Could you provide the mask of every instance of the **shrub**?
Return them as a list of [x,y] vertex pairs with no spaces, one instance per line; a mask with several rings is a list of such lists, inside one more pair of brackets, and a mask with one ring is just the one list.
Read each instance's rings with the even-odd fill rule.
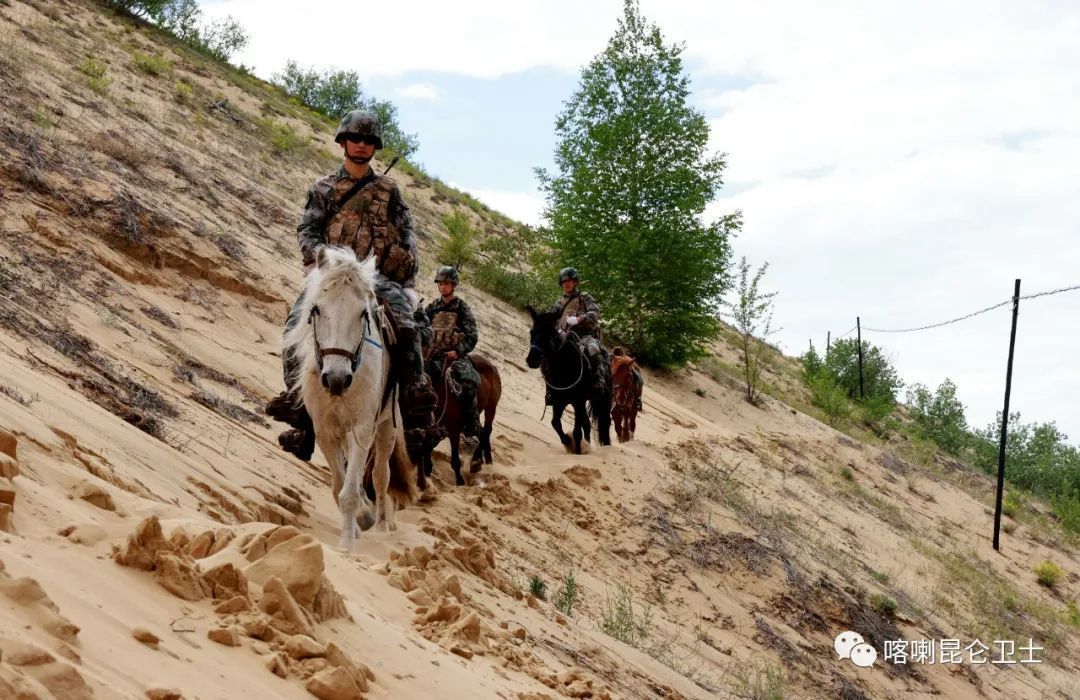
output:
[[1002,505],[1002,513],[1011,518],[1015,518],[1018,512],[1023,508],[1025,501],[1023,495],[1019,492],[1010,490],[1004,497]]
[[1053,588],[1060,582],[1064,575],[1064,571],[1057,565],[1049,561],[1045,561],[1033,568],[1034,573],[1036,574],[1038,583],[1049,588]]
[[86,76],[86,82],[90,89],[99,95],[104,93],[111,83],[111,79],[107,77],[107,65],[92,58],[88,57],[78,66],[78,70]]
[[852,408],[845,391],[836,381],[828,371],[822,371],[810,380],[810,386],[812,397],[812,403],[824,412],[830,426],[839,427],[849,420]]
[[897,602],[889,596],[882,594],[873,594],[870,598],[871,607],[878,612],[889,617],[894,616],[898,608]]
[[607,634],[632,647],[640,648],[649,637],[651,622],[651,611],[647,606],[642,608],[640,614],[635,611],[632,593],[626,585],[619,583],[613,595],[609,592],[601,615],[600,628]]
[[1075,601],[1070,601],[1067,606],[1065,616],[1067,622],[1075,627],[1080,628],[1080,609]]
[[557,609],[568,617],[572,617],[573,613],[573,609],[578,600],[580,593],[573,572],[569,572],[566,576],[560,588],[554,596],[552,601]]
[[193,88],[191,84],[182,80],[177,80],[174,89],[174,99],[177,103],[190,106],[193,101]]
[[154,76],[158,76],[172,72],[172,63],[164,56],[145,54],[137,51],[132,54],[132,60],[135,67],[139,70],[147,74]]
[[276,153],[284,155],[293,153],[307,146],[309,142],[308,138],[300,135],[289,125],[277,122],[269,118],[263,118],[258,123],[259,127]]
[[812,346],[800,359],[803,370],[803,378],[805,382],[809,384],[812,378],[816,376],[823,368],[824,364],[821,358]]
[[546,584],[539,575],[534,574],[531,578],[529,586],[532,596],[540,600],[546,600],[546,592],[547,588]]

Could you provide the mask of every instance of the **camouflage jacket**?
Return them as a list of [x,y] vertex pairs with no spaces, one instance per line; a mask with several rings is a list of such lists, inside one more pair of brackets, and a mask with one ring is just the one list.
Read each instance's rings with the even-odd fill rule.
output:
[[[599,338],[600,332],[600,313],[598,305],[591,295],[576,290],[570,294],[564,294],[560,301],[554,304],[551,311],[560,315],[557,325],[558,330],[563,331],[571,329],[579,335],[589,335]],[[567,319],[575,315],[578,319],[578,324],[572,327],[567,323]]]
[[411,214],[395,182],[390,177],[377,175],[372,169],[361,181],[364,186],[329,220],[328,215],[332,204],[337,201],[356,183],[342,165],[337,172],[317,180],[309,191],[306,205],[296,231],[304,265],[313,264],[318,246],[326,244],[352,247],[360,258],[375,253],[380,273],[406,287],[414,287],[418,263],[415,232]]
[[425,313],[432,326],[434,337],[425,354],[427,358],[437,357],[449,351],[456,351],[460,356],[464,356],[475,348],[478,341],[478,329],[475,317],[468,304],[455,296],[449,303],[445,302],[441,299],[437,299],[426,307]]

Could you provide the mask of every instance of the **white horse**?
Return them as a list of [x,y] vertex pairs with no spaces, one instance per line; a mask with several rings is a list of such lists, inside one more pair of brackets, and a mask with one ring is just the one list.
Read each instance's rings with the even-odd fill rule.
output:
[[415,494],[415,478],[407,455],[395,388],[391,383],[388,322],[375,296],[376,264],[372,256],[360,263],[351,249],[322,247],[317,256],[316,264],[305,280],[301,320],[283,337],[283,351],[297,354],[299,372],[289,379],[289,390],[296,389],[311,416],[318,444],[332,471],[334,496],[343,517],[339,547],[352,553],[358,532],[357,517],[362,505],[367,521],[371,521],[367,487],[374,486],[375,524],[383,531],[396,529],[394,501],[411,502]]

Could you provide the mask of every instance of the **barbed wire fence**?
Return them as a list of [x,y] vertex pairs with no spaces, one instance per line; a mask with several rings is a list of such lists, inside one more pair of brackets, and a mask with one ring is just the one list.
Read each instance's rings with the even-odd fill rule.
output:
[[[839,341],[853,333],[857,334],[858,361],[860,397],[865,399],[861,334],[863,330],[874,333],[904,334],[929,330],[956,324],[1012,304],[1012,319],[1006,375],[1004,404],[1001,425],[993,538],[993,549],[1000,550],[1000,529],[1003,495],[1005,467],[1005,455],[1008,432],[1008,423],[1017,322],[1020,301],[1037,299],[1080,290],[1080,284],[1063,287],[1021,296],[1020,291],[1021,279],[1015,279],[1013,295],[1009,298],[969,313],[940,322],[907,328],[874,328],[862,326],[861,317],[857,317],[855,326],[834,339]],[[826,359],[831,348],[831,332],[827,334],[826,351]]]

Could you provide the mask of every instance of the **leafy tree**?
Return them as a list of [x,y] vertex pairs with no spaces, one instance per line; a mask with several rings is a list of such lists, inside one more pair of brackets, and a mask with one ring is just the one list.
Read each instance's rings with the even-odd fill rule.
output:
[[[896,393],[904,384],[882,349],[864,340],[862,345],[865,393],[866,399],[885,396],[895,402]],[[855,338],[836,340],[832,345],[825,361],[826,368],[852,399],[860,398],[859,364],[858,353],[859,344]]]
[[153,18],[160,26],[170,32],[180,40],[191,45],[199,44],[200,38],[200,31],[202,11],[198,4],[197,0],[169,0],[161,4],[162,8]]
[[471,227],[468,215],[458,209],[452,213],[444,216],[443,220],[448,232],[448,237],[441,247],[438,256],[441,263],[455,267],[459,272],[471,264],[475,256],[475,243],[476,231]]
[[521,308],[528,304],[541,304],[552,296],[552,292],[558,293],[554,282],[556,263],[552,260],[551,251],[544,243],[546,237],[539,230],[526,226],[517,226],[503,230],[499,235],[490,236],[481,244],[479,252],[480,260],[472,276],[474,283],[479,287]]
[[800,359],[803,369],[803,379],[809,384],[812,378],[814,377],[823,369],[824,365],[822,358],[818,354],[812,345],[810,348]]
[[106,6],[127,14],[145,19],[156,19],[165,7],[175,0],[106,0]]
[[742,358],[748,401],[755,404],[759,399],[762,358],[766,347],[765,342],[770,334],[774,332],[771,326],[773,312],[772,299],[776,296],[776,292],[765,293],[760,290],[759,285],[768,267],[768,263],[764,263],[751,277],[749,264],[744,256],[740,261],[738,278],[736,284],[737,298],[733,301],[723,301],[727,311],[725,315],[732,319],[740,336],[739,348]]
[[336,120],[352,109],[366,109],[376,114],[382,123],[384,132],[384,147],[404,157],[412,155],[419,147],[418,136],[403,131],[398,120],[397,108],[393,103],[364,96],[358,72],[351,70],[330,69],[321,73],[311,68],[303,68],[290,59],[282,71],[272,77],[272,81],[284,89],[286,93],[312,109]]
[[969,442],[968,431],[963,405],[956,396],[956,385],[947,377],[933,394],[925,385],[916,384],[907,391],[907,402],[923,435],[932,440],[942,449],[957,456]]
[[230,16],[204,26],[200,31],[197,47],[203,50],[219,60],[226,61],[239,52],[246,46],[249,40],[249,36],[239,22]]
[[556,120],[555,172],[536,170],[546,196],[552,248],[556,249],[560,263],[578,267],[589,290],[602,306],[605,328],[638,355],[663,365],[678,366],[702,355],[720,327],[715,316],[728,285],[729,239],[742,225],[738,211],[711,222],[703,220],[704,209],[720,188],[725,162],[723,155],[707,153],[709,128],[704,116],[688,104],[689,78],[683,73],[681,44],[666,45],[659,29],[641,16],[636,0],[624,0],[624,13],[607,46],[583,71],[579,85]]

